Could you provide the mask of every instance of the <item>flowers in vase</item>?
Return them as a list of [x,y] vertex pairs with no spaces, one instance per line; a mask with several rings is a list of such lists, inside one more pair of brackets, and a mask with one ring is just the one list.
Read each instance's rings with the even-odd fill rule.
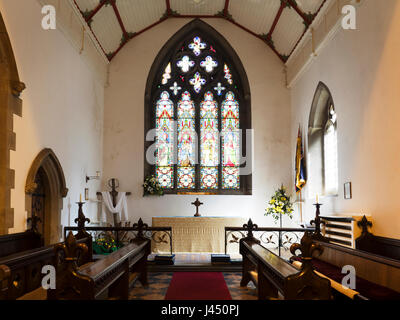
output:
[[286,193],[286,188],[282,185],[279,189],[275,191],[275,193],[271,198],[271,199],[268,204],[268,208],[266,210],[265,215],[267,216],[272,215],[276,223],[278,221],[281,215],[286,215],[290,217],[291,218],[293,217],[293,213],[294,211],[292,202],[290,200],[291,197]]
[[144,196],[151,195],[158,195],[160,196],[164,194],[163,190],[161,186],[156,179],[154,175],[151,175],[146,177],[144,182],[143,185],[144,192]]

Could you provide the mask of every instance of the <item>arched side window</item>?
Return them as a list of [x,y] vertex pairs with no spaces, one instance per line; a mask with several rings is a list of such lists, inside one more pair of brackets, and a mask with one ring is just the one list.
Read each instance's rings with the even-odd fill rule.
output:
[[316,194],[327,195],[338,195],[338,164],[337,141],[337,117],[332,97],[329,90],[326,85],[321,82],[316,91],[310,113],[308,131],[308,152],[309,174],[309,191],[312,196]]
[[[161,50],[152,66],[147,83],[145,102],[145,135],[152,129],[156,129],[155,159],[153,165],[145,157],[145,176],[154,174],[166,193],[251,194],[251,175],[240,175],[240,167],[245,165],[242,157],[246,149],[245,129],[251,129],[250,94],[248,80],[242,64],[233,49],[221,35],[206,23],[196,19],[184,27],[173,36]],[[149,142],[145,141],[145,148],[149,147]]]

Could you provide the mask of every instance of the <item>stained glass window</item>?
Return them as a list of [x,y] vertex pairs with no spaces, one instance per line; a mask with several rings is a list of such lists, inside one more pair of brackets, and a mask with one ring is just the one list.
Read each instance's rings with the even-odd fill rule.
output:
[[228,92],[222,104],[222,130],[221,134],[222,138],[222,158],[223,156],[222,164],[223,168],[222,189],[237,189],[240,187],[239,178],[239,172],[238,168],[240,164],[240,144],[239,137],[240,139],[239,122],[239,104],[237,101],[233,92]]
[[239,170],[240,166],[240,101],[237,94],[238,90],[231,70],[232,66],[221,54],[221,48],[210,42],[205,38],[195,35],[183,42],[169,58],[162,70],[158,74],[158,93],[154,103],[156,120],[157,141],[155,173],[159,182],[164,189],[178,192],[182,190],[193,190],[215,192],[215,190],[237,190],[241,187]]

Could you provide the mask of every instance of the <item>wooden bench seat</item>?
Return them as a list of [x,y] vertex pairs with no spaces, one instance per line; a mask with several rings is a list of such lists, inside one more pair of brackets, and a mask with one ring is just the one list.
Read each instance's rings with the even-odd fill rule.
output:
[[[41,283],[43,275],[41,272],[44,265],[51,265],[55,266],[58,258],[55,254],[53,245],[41,247],[27,250],[20,252],[14,252],[11,254],[0,258],[0,265],[6,265],[10,270],[10,275],[7,281],[7,289],[3,295],[0,295],[0,299],[15,300],[20,298],[23,299],[29,299],[35,296],[35,300],[40,297],[47,298],[35,290],[41,287]],[[86,254],[80,257],[79,261],[77,261],[78,265],[84,264],[92,260],[91,251],[88,250]],[[91,247],[92,238],[90,236],[76,241]]]
[[[240,239],[240,252],[243,256],[242,277],[241,286],[246,286],[251,281],[256,285],[258,292],[258,300],[269,299],[277,299],[281,298],[291,300],[301,300],[316,299],[327,300],[331,299],[331,288],[330,281],[316,274],[307,262],[302,266],[302,270],[298,270],[292,264],[281,258],[266,248],[260,245],[258,241],[253,238],[249,238]],[[311,252],[316,248],[311,246],[312,242],[309,236],[305,235],[302,240],[302,245],[301,250],[307,252]]]
[[129,244],[97,261],[84,265],[79,268],[76,265],[76,258],[80,251],[88,250],[85,246],[77,245],[74,237],[71,232],[66,239],[65,246],[57,246],[55,251],[60,250],[64,251],[66,257],[57,269],[57,285],[55,290],[48,290],[48,299],[55,300],[65,299],[70,300],[81,300],[106,299],[115,300],[122,299],[127,300],[129,296],[129,288],[132,282],[138,280],[145,286],[147,285],[147,257],[150,253],[150,240],[139,241]]
[[[356,285],[355,290],[348,291],[348,297],[352,299],[384,300],[400,300],[400,293],[396,291],[378,284],[372,282],[364,279],[356,275]],[[341,287],[342,280],[345,274],[341,273],[341,268],[338,267],[330,263],[323,261],[319,259],[313,259],[312,263],[316,271],[339,284]],[[298,258],[294,258],[293,260],[300,262]],[[344,291],[339,289],[338,292],[344,293]]]

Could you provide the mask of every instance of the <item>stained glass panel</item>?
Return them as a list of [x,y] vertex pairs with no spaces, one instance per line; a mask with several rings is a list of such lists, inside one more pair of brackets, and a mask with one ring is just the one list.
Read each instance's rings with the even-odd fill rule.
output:
[[234,118],[238,119],[239,117],[239,104],[235,98],[235,96],[232,92],[228,92],[225,97],[225,99],[222,104],[222,118]]
[[203,118],[217,118],[218,116],[218,107],[217,103],[213,98],[213,94],[209,91],[205,93],[204,100],[200,105],[200,117]]
[[222,86],[222,85],[219,81],[216,87],[214,87],[215,92],[216,91],[219,97],[220,96],[221,96],[223,92],[226,88]]
[[163,81],[161,81],[163,85],[167,84],[169,80],[170,78],[171,80],[171,63],[169,63],[166,68],[163,75],[162,80]]
[[186,91],[182,94],[182,98],[178,103],[178,118],[183,119],[181,118],[191,119],[195,117],[195,108],[194,103],[191,99],[191,94],[187,91]]
[[195,187],[195,168],[193,167],[178,167],[178,188],[181,189],[194,189]]
[[173,180],[174,172],[173,167],[157,167],[156,170],[156,178],[161,187],[167,189],[173,188]]
[[188,47],[193,51],[196,56],[198,56],[201,54],[201,50],[203,50],[205,49],[207,45],[201,41],[201,38],[197,36],[197,37],[194,38],[192,43],[190,43]]
[[167,118],[172,119],[173,117],[174,110],[173,106],[173,102],[168,98],[170,97],[168,91],[163,91],[165,92],[162,92],[159,100],[157,101],[156,106],[156,115],[158,119],[161,118]]
[[181,71],[185,73],[189,71],[190,69],[191,68],[195,66],[195,62],[191,60],[190,60],[189,56],[183,56],[181,60],[177,62],[177,66],[181,69]]
[[239,169],[240,168],[234,168],[224,167],[223,169],[222,176],[223,174],[222,181],[222,188],[225,189],[238,189],[240,188]]
[[239,128],[239,120],[231,118],[227,118],[222,120],[222,131],[237,131]]
[[218,120],[218,106],[216,101],[214,100],[213,95],[210,91],[205,93],[204,100],[200,105],[200,118],[201,116],[200,129],[201,132],[200,137],[200,157],[202,166],[219,166],[219,143]]
[[[201,153],[200,157],[202,166],[215,166],[219,165],[219,135],[218,130],[213,130],[208,129],[204,130],[201,130],[201,150],[200,148]],[[209,120],[201,120],[205,122],[207,121],[211,122],[215,120],[207,119]]]
[[194,103],[191,99],[190,93],[186,91],[182,94],[182,98],[178,104],[178,166],[193,166],[195,163],[195,156],[196,152],[195,149],[196,143],[195,118],[195,110]]
[[190,79],[189,83],[192,85],[196,93],[198,93],[201,91],[202,85],[206,84],[206,80],[203,78],[202,78],[200,73],[198,72],[197,71],[194,75],[194,77]]
[[204,60],[200,62],[200,66],[206,70],[206,72],[210,73],[213,72],[214,68],[216,68],[218,66],[218,62],[213,59],[213,57],[209,56],[207,56]]
[[[179,130],[178,137],[178,164],[181,166],[190,166],[195,164],[195,154],[196,136],[196,132],[193,130],[189,130],[186,126],[183,130]],[[191,121],[186,119],[181,122],[187,122]]]
[[169,98],[169,93],[165,91],[161,93],[160,99],[157,102],[156,110],[156,114],[157,118],[156,123],[157,146],[156,153],[156,164],[159,166],[169,166],[173,164],[173,120],[172,120],[174,111],[173,102]]
[[174,93],[175,97],[179,92],[181,89],[182,91],[182,87],[181,87],[176,83],[178,82],[174,82],[174,85],[170,87],[170,90]]
[[240,165],[240,152],[239,117],[239,104],[235,98],[234,94],[232,92],[228,92],[222,104],[222,133],[221,131],[222,139],[222,153],[223,157],[222,164],[224,166],[231,167],[235,167]]
[[224,68],[225,77],[224,78],[226,79],[228,83],[232,85],[233,83],[232,76],[229,68],[225,63]]
[[223,160],[222,165],[225,166],[232,167],[241,165],[240,164],[240,160],[239,137],[239,132],[235,131],[229,131],[227,132],[222,132],[222,148]]
[[156,164],[159,166],[168,166],[173,164],[173,133],[168,131],[160,131],[158,132],[157,133],[157,141]]
[[218,167],[202,167],[201,170],[201,189],[218,189]]

